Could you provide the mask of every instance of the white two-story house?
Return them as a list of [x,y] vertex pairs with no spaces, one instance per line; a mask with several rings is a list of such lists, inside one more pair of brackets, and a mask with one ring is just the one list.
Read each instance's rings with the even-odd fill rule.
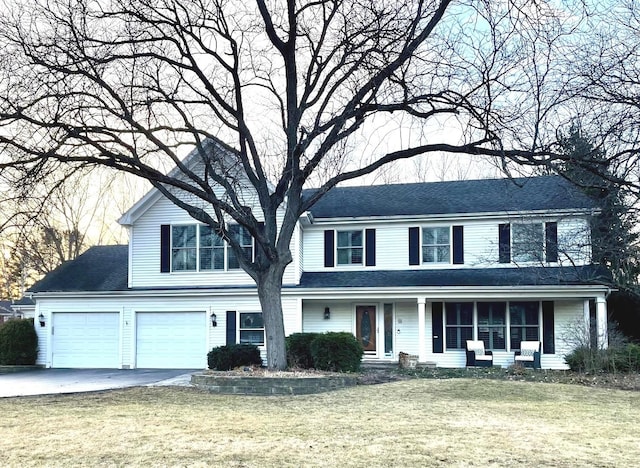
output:
[[[364,346],[366,360],[397,361],[400,352],[418,355],[419,361],[445,367],[465,367],[465,341],[470,339],[483,340],[486,348],[493,351],[494,365],[509,366],[522,340],[540,340],[542,368],[565,369],[564,357],[575,343],[575,335],[594,325],[601,345],[606,345],[607,325],[606,299],[609,291],[602,271],[590,263],[589,219],[598,210],[593,201],[560,177],[548,176],[523,179],[424,183],[334,188],[300,219],[291,247],[294,259],[285,272],[282,296],[286,333],[340,331],[352,332]],[[154,189],[122,216],[120,222],[129,229],[129,246],[95,246],[75,260],[61,266],[31,288],[39,340],[38,364],[48,367],[173,368],[206,368],[206,354],[212,347],[244,341],[264,347],[264,329],[255,285],[223,241]],[[233,227],[247,252],[254,253],[253,241],[240,226]]]

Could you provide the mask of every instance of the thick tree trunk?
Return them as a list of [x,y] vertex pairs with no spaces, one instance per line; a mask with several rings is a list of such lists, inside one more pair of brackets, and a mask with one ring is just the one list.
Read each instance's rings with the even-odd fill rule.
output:
[[283,370],[287,368],[284,325],[281,295],[282,289],[282,280],[284,272],[284,267],[277,265],[272,265],[268,270],[260,276],[257,282],[258,294],[262,309],[265,329],[265,342],[267,354],[267,365],[269,369],[278,370]]

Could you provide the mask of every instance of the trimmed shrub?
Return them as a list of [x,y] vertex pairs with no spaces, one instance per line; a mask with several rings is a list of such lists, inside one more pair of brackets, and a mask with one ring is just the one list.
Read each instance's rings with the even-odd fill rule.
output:
[[640,372],[640,345],[632,343],[624,343],[611,346],[606,349],[590,348],[586,346],[580,346],[575,349],[565,357],[565,361],[573,371],[592,373],[600,373],[605,372],[609,373],[624,372]]
[[37,357],[38,339],[34,326],[34,319],[15,319],[7,322],[0,326],[0,365],[34,365]]
[[359,371],[362,357],[364,353],[363,347],[351,333],[343,332],[329,332],[319,335],[311,342],[310,347],[314,365],[317,369],[330,371],[349,372],[355,372]]
[[208,365],[209,369],[218,370],[229,370],[243,366],[262,365],[262,361],[258,347],[250,344],[232,344],[213,348],[208,354]]
[[310,369],[315,367],[312,354],[311,353],[311,344],[314,339],[320,335],[319,333],[295,333],[286,337],[287,362],[289,367],[296,367],[306,369]]

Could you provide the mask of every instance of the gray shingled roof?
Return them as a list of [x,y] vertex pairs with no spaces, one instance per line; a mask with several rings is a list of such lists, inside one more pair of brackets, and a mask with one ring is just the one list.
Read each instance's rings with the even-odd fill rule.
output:
[[64,263],[32,286],[29,291],[33,292],[84,291],[116,291],[128,289],[128,245],[113,245],[111,246],[94,246],[75,259]]
[[[539,210],[592,209],[596,207],[595,202],[566,180],[558,176],[537,177],[510,179],[495,179],[443,182],[344,187],[335,187],[322,197],[310,210],[314,218],[390,216],[407,215],[423,215],[461,213],[517,212]],[[309,189],[304,192],[305,197],[311,196],[315,189]]]
[[373,288],[396,287],[423,287],[476,286],[480,287],[495,286],[545,286],[585,284],[605,284],[611,282],[607,271],[596,266],[584,266],[580,267],[546,267],[455,269],[437,270],[379,270],[363,271],[307,272],[303,273],[299,287],[304,288],[351,288],[362,287]]

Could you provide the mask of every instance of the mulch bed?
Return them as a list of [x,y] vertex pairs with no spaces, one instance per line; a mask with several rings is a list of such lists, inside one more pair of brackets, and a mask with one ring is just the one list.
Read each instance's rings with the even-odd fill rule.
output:
[[[380,369],[363,369],[358,378],[358,385],[373,385],[403,380],[420,378],[427,379],[441,379],[464,378],[536,382],[569,384],[636,391],[640,391],[640,374],[636,373],[598,374],[589,374],[557,370],[535,370],[512,366],[508,368],[460,368],[456,369],[434,368],[402,369],[398,368]],[[270,371],[264,368],[256,367],[246,367],[225,371],[217,371],[207,370],[205,373],[227,376],[290,378],[298,377],[302,378],[332,376],[340,376],[340,373],[327,372],[310,369],[295,369],[287,371]]]

